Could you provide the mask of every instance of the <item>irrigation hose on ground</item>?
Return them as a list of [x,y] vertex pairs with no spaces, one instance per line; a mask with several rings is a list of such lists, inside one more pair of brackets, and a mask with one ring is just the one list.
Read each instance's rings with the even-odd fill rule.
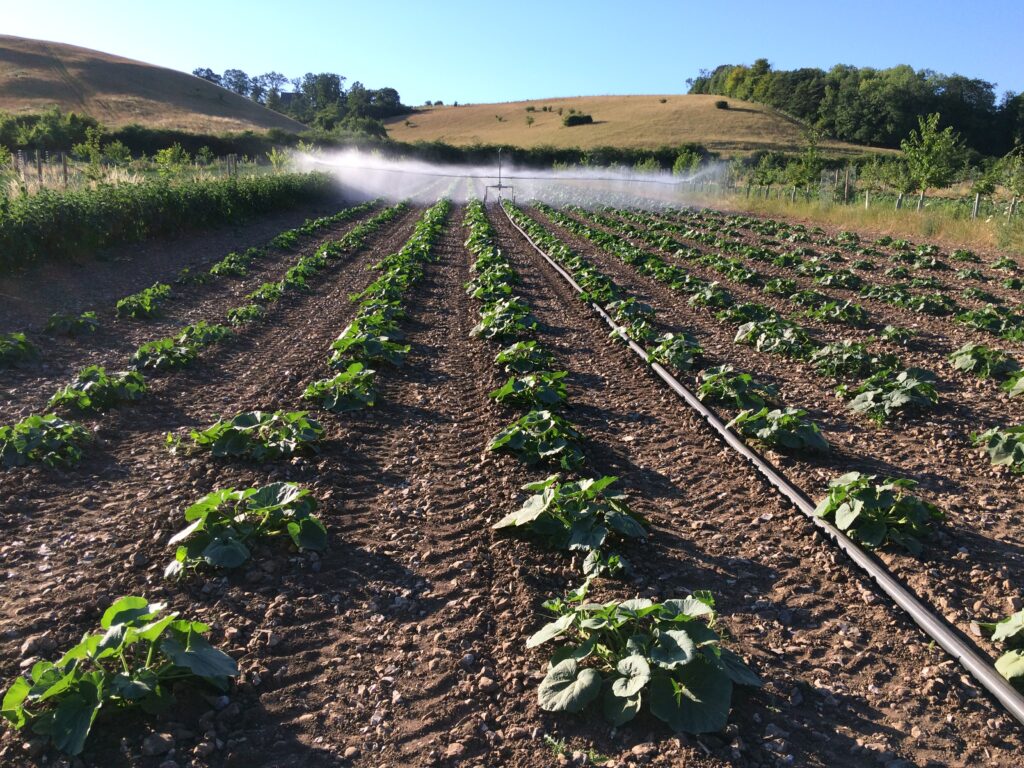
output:
[[[821,530],[866,573],[877,583],[878,587],[906,612],[917,625],[970,673],[982,687],[998,700],[1014,718],[1024,725],[1024,698],[995,670],[994,666],[968,645],[946,621],[935,613],[875,558],[862,549],[835,526],[815,514],[815,507],[807,497],[766,460],[739,438],[689,390],[659,363],[652,361],[644,348],[628,338],[624,330],[597,303],[589,302],[590,306],[620,337],[686,404],[692,408],[721,439],[747,461]],[[499,204],[509,222],[541,257],[579,293],[584,292],[570,274],[535,243]]]

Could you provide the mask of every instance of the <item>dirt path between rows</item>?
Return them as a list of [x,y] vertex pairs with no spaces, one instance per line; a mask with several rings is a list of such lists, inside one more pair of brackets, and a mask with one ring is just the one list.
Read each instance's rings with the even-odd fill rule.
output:
[[[355,312],[348,297],[375,277],[365,269],[408,238],[415,211],[372,238],[365,251],[328,270],[317,287],[229,346],[212,348],[197,368],[160,378],[149,400],[112,412],[100,431],[101,444],[79,468],[65,472],[28,468],[0,474],[0,524],[9,534],[0,545],[0,678],[6,684],[30,656],[20,650],[26,638],[43,636],[35,647],[64,648],[95,627],[103,608],[120,594],[141,593],[215,626],[211,640],[239,659],[243,677],[226,699],[193,697],[159,720],[101,714],[82,762],[87,766],[315,766],[507,766],[529,768],[565,763],[546,742],[611,756],[615,765],[762,766],[837,766],[926,764],[1011,766],[1024,741],[1004,716],[877,595],[757,478],[729,461],[727,452],[626,353],[495,210],[490,214],[502,247],[524,279],[519,289],[542,323],[538,337],[570,372],[570,417],[588,437],[587,456],[596,471],[616,474],[636,509],[654,522],[650,544],[625,549],[637,572],[631,581],[596,584],[595,599],[681,596],[701,587],[713,590],[732,644],[768,682],[761,692],[737,692],[727,732],[695,738],[674,736],[648,715],[614,732],[595,713],[575,718],[542,713],[535,698],[546,657],[525,649],[525,638],[544,622],[540,602],[579,582],[577,567],[562,555],[492,535],[489,525],[526,499],[519,487],[548,473],[482,451],[490,436],[516,415],[485,397],[501,378],[490,361],[498,347],[469,337],[479,308],[462,290],[470,274],[459,209],[453,211],[424,279],[407,294],[404,328],[412,348],[404,368],[379,370],[379,402],[373,409],[345,415],[319,414],[328,437],[320,454],[258,466],[171,455],[161,445],[164,431],[209,424],[218,416],[254,408],[297,408],[303,386],[328,374],[327,347]],[[161,575],[184,506],[213,488],[295,480],[313,489],[332,544],[320,557],[268,546],[240,573],[169,584]],[[0,740],[0,765],[31,764],[19,739],[6,730]],[[174,752],[143,756],[141,739],[152,730],[170,735]]]
[[[649,576],[653,594],[668,597],[707,587],[716,595],[727,628],[769,682],[765,692],[751,697],[762,706],[738,707],[734,716],[742,742],[755,751],[733,756],[725,744],[719,753],[724,761],[772,762],[766,752],[793,754],[797,765],[859,765],[882,752],[884,762],[907,758],[918,764],[934,758],[946,765],[971,765],[975,759],[1010,765],[1022,741],[1019,729],[960,674],[953,661],[928,647],[927,638],[885,602],[795,511],[785,510],[760,479],[732,462],[731,456],[681,403],[639,369],[634,357],[605,337],[604,328],[538,257],[526,251],[521,239],[498,212],[491,215],[527,284],[522,293],[543,322],[566,330],[554,338],[570,359],[587,366],[585,384],[569,392],[589,418],[574,417],[588,435],[597,432],[619,459],[609,467],[638,498],[639,509],[658,523],[654,552],[633,558]],[[776,728],[786,733],[780,753]],[[764,733],[761,740],[750,739],[750,733]]]
[[112,306],[119,299],[159,281],[171,283],[182,267],[207,268],[231,251],[262,245],[281,231],[302,224],[306,219],[335,213],[348,204],[339,199],[302,207],[291,211],[262,215],[245,222],[217,228],[184,233],[180,238],[156,238],[109,248],[99,255],[76,262],[50,262],[29,266],[8,274],[0,274],[0,333],[42,328],[53,312],[77,313]]
[[[0,371],[0,423],[9,423],[44,409],[49,397],[86,365],[101,365],[112,371],[126,369],[130,356],[141,344],[178,333],[184,325],[202,320],[212,323],[224,323],[228,309],[250,303],[245,296],[266,281],[278,281],[300,256],[314,253],[324,242],[338,239],[377,210],[318,232],[315,236],[302,238],[299,247],[286,251],[270,248],[266,256],[254,262],[245,276],[223,276],[203,285],[175,286],[171,276],[172,296],[161,305],[158,315],[150,319],[116,319],[113,300],[96,308],[100,326],[95,333],[74,337],[38,334],[33,340],[42,350],[40,358]],[[146,286],[153,284],[157,278],[133,265],[127,272]],[[227,250],[219,252],[221,258]]]

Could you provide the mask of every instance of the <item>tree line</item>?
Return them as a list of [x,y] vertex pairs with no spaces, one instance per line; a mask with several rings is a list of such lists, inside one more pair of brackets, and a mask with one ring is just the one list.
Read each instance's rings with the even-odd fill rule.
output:
[[687,81],[690,93],[722,95],[766,104],[802,121],[834,139],[895,149],[917,126],[918,116],[936,113],[963,138],[965,146],[981,155],[994,156],[1004,155],[1024,141],[1024,95],[1007,92],[997,99],[994,84],[980,79],[939,73],[929,69],[915,70],[906,64],[884,69],[837,65],[826,71],[816,68],[775,71],[766,59],[760,58],[751,65],[721,65],[712,70],[702,70],[698,77]]
[[241,69],[228,69],[219,74],[208,68],[196,68],[192,74],[319,130],[332,131],[340,127],[372,135],[384,135],[383,125],[375,126],[371,123],[411,112],[411,108],[402,103],[398,91],[390,87],[371,89],[356,81],[345,87],[347,78],[335,73],[306,73],[303,77],[291,79],[275,71],[251,77]]

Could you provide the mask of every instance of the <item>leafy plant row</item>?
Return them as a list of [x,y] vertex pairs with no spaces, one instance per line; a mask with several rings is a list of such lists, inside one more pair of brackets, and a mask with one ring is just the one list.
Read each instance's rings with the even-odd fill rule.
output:
[[[914,484],[910,481],[887,478],[878,483],[876,477],[853,472],[833,481],[828,495],[818,507],[818,514],[828,518],[854,538],[871,547],[891,540],[917,554],[921,549],[921,539],[926,536],[932,523],[943,518],[941,510],[909,493]],[[871,386],[879,368],[894,367],[896,363],[887,355],[873,356],[862,343],[841,342],[823,347],[812,360],[825,375],[841,378],[869,375],[868,382],[860,387],[854,405],[874,396]],[[981,377],[997,379],[1013,398],[1024,392],[1024,380],[1018,363],[1003,351],[976,344],[967,344],[949,355],[949,362],[955,369]],[[993,633],[993,642],[1003,642],[1008,649],[996,661],[996,669],[1019,690],[1024,691],[1024,612],[1019,612],[997,623],[981,623],[982,627]],[[1024,426],[1002,428],[998,426],[971,437],[976,445],[983,448],[994,466],[1005,466],[1015,472],[1024,472]],[[958,321],[1013,339],[1018,321],[1012,313],[1000,307],[990,306],[956,316]],[[943,268],[934,261],[937,250],[932,246],[920,246],[913,251],[909,243],[891,243],[898,248],[896,261],[910,262],[917,268]],[[966,251],[956,251],[950,256],[953,260],[978,262],[977,257]],[[980,272],[961,270],[957,279],[988,280]],[[897,286],[894,297],[903,304],[914,300]],[[1007,277],[1004,287],[1021,289],[1021,280]],[[988,301],[988,297],[967,289],[964,297]],[[849,243],[860,242],[853,233],[839,233]],[[883,335],[897,340],[898,329],[887,328]],[[899,396],[916,397],[915,387],[908,387]],[[1015,264],[997,264],[996,268],[1014,270]],[[795,286],[780,286],[781,292],[791,292]],[[876,244],[888,245],[892,239],[884,238]],[[925,279],[911,281],[925,287]],[[907,372],[903,379],[913,376],[913,372]],[[874,268],[865,264],[856,268]],[[855,284],[840,287],[856,288]]]
[[[934,376],[920,369],[903,369],[898,357],[892,354],[871,352],[865,343],[842,341],[820,346],[808,360],[818,373],[843,381],[836,393],[850,399],[850,410],[863,414],[881,424],[901,411],[909,409],[923,410],[938,402]],[[734,305],[718,313],[718,319],[749,320],[739,331],[736,339],[753,343],[760,349],[781,350],[795,357],[804,358],[808,347],[799,342],[800,332],[776,316],[770,308],[752,304]],[[970,342],[951,354],[948,359],[954,369],[999,381],[1012,398],[1024,394],[1024,374],[1018,362],[1003,351]],[[1002,447],[986,449],[994,466],[1014,466],[1014,462],[1006,460],[1007,452]],[[1003,318],[1005,314],[990,306],[984,311],[975,311],[972,316],[978,318],[985,316]],[[1011,436],[1016,428],[995,426],[984,434]],[[1007,439],[987,438],[975,444],[987,446],[1004,446]],[[883,332],[882,337],[897,338],[898,330],[890,327]],[[643,216],[636,216],[641,222],[648,219]]]
[[[607,545],[622,540],[646,541],[648,523],[628,507],[624,496],[608,492],[616,478],[607,476],[585,477],[568,483],[556,475],[523,487],[532,494],[521,507],[495,523],[494,529],[525,535],[553,549],[584,553],[585,584],[543,604],[555,618],[528,639],[528,648],[558,642],[538,691],[539,706],[548,711],[577,713],[594,705],[614,727],[626,724],[645,708],[677,732],[696,733],[720,730],[727,722],[734,685],[761,686],[761,680],[738,656],[723,646],[710,593],[697,591],[690,597],[659,602],[642,599],[595,602],[588,596],[597,578],[622,576],[630,567],[623,557]],[[477,255],[478,278],[496,268],[505,283],[519,279],[495,247],[481,207],[471,206],[466,218],[472,232],[467,244]],[[649,322],[652,314],[621,297],[613,309],[639,336],[639,324]],[[523,340],[498,353],[497,363],[511,360],[517,345],[529,344],[528,353],[542,364],[550,362],[550,354]],[[610,288],[593,273],[590,286]],[[586,465],[586,457],[580,453],[578,471]],[[523,419],[547,412],[530,411]],[[517,333],[525,335],[534,328],[521,328]],[[491,394],[496,399],[509,385]],[[682,340],[666,339],[666,347]],[[694,350],[677,349],[679,356]]]
[[[236,662],[204,640],[208,625],[182,620],[140,596],[118,599],[101,618],[101,632],[89,636],[55,662],[37,661],[26,677],[18,678],[4,695],[2,715],[16,730],[28,729],[47,738],[56,748],[72,756],[81,753],[101,707],[140,708],[149,713],[167,709],[176,683],[199,682],[223,691],[238,672]],[[201,570],[230,570],[246,564],[265,543],[283,539],[299,550],[323,550],[327,545],[327,529],[314,513],[317,505],[309,490],[292,483],[280,482],[241,490],[227,488],[210,492],[184,511],[185,526],[168,540],[175,554],[164,571],[167,578],[181,579]],[[315,450],[324,432],[320,424],[303,412],[256,412],[217,422],[208,429],[192,431],[189,446],[169,435],[172,450],[207,451],[213,456],[266,462],[289,457],[302,450]],[[54,406],[95,411],[141,395],[145,387],[141,374],[131,372],[109,376],[100,367],[85,369],[73,383],[59,392],[51,401]],[[435,239],[448,202],[430,211],[401,255],[420,261],[430,254],[422,245]],[[232,332],[226,327],[197,323],[170,341],[183,349],[217,340]],[[375,284],[383,293],[392,282],[402,282],[415,269],[394,254],[377,266],[385,273]],[[321,259],[296,262],[320,268],[321,260],[338,256],[344,251],[330,244],[316,253]],[[51,430],[78,428],[49,416],[36,418]],[[50,445],[35,446],[44,457],[54,453]],[[348,240],[348,247],[361,246],[362,238]]]
[[[90,366],[79,372],[72,381],[51,398],[49,407],[79,414],[101,412],[127,401],[140,399],[145,393],[144,370],[157,372],[184,367],[193,362],[204,348],[230,337],[234,333],[229,326],[200,321],[182,328],[178,335],[143,343],[130,358],[129,365],[134,371],[109,374],[101,367]],[[90,433],[82,425],[51,414],[30,416],[16,424],[0,428],[0,453],[4,467],[11,467],[36,462],[52,466],[77,464],[83,456],[83,450],[90,440]],[[364,246],[366,238],[406,210],[404,203],[386,209],[376,216],[359,224],[339,240],[325,243],[314,254],[299,257],[281,282],[281,293],[272,300],[279,300],[285,291],[309,290],[307,279],[343,255]],[[251,434],[245,429],[263,429],[261,420],[275,415],[255,413],[242,414],[258,423],[244,428],[236,424],[243,434]],[[285,419],[283,440],[295,439],[295,427]],[[228,311],[227,318],[230,323],[239,315],[236,308]],[[261,305],[253,305],[263,314]]]
[[[733,423],[746,437],[763,440],[773,439],[783,446],[789,445],[805,451],[821,450],[821,437],[816,425],[805,423],[796,417],[804,413],[779,407],[777,390],[748,374],[738,373],[728,366],[702,370],[698,397],[726,403],[742,410]],[[900,479],[867,476],[863,479],[861,492],[878,494],[882,501],[868,509],[859,501],[854,504],[863,514],[859,518],[861,525],[871,521],[871,535],[857,536],[856,527],[847,524],[839,526],[870,547],[892,542],[916,553],[919,549],[919,539],[929,531],[932,521],[941,519],[942,513],[931,505],[906,493],[913,483]],[[572,261],[559,260],[572,272],[574,262],[581,259],[542,227],[519,211],[518,219],[531,236],[536,238],[548,249],[571,254]],[[929,511],[920,519],[913,519],[900,511],[900,504],[914,504]],[[861,477],[857,472],[835,480],[834,487],[841,488]],[[836,507],[822,504],[817,512],[824,517],[835,517]],[[884,493],[888,485],[900,490],[897,494]],[[630,255],[635,258],[645,253],[634,248]],[[653,271],[656,276],[659,272],[656,260]],[[877,536],[880,525],[883,534]]]
[[90,190],[56,192],[47,190],[28,196],[0,197],[0,269],[5,270],[42,260],[77,258],[91,254],[104,247],[180,231],[184,229],[241,221],[257,215],[294,207],[325,198],[333,193],[333,182],[328,174],[277,174],[238,178],[173,182],[162,180],[138,184],[102,185]]
[[[232,252],[211,267],[208,272],[194,272],[189,266],[182,269],[174,283],[180,286],[205,283],[214,277],[246,275],[250,265],[267,253],[263,248],[250,248],[241,253]],[[150,287],[118,300],[115,307],[117,317],[148,318],[157,315],[161,304],[172,295],[171,285],[157,283]],[[75,337],[95,332],[100,325],[95,311],[87,311],[74,316],[56,312],[50,317],[45,329],[48,334],[57,334]],[[39,349],[29,341],[23,332],[0,334],[0,368],[39,357]],[[308,235],[359,216],[376,207],[378,201],[372,201],[344,209],[331,216],[308,220],[300,227],[283,232],[277,237]]]
[[[881,424],[902,412],[927,409],[938,402],[934,375],[919,369],[903,369],[896,357],[870,353],[863,346],[851,347],[850,341],[821,345],[799,325],[775,312],[771,307],[753,303],[737,304],[727,291],[692,275],[676,264],[669,264],[658,255],[635,247],[620,237],[585,226],[573,219],[553,212],[562,226],[575,227],[574,232],[593,241],[643,274],[666,284],[673,290],[691,294],[690,304],[718,310],[715,317],[722,322],[738,324],[735,341],[750,345],[761,351],[777,354],[802,362],[811,363],[822,373],[840,372],[834,358],[838,355],[847,358],[841,375],[837,376],[843,383],[836,393],[850,400],[849,408]],[[837,304],[836,311],[849,311],[849,307]],[[827,305],[818,303],[819,310]],[[860,364],[853,365],[855,356]]]
[[[799,272],[813,276],[819,284],[854,290],[859,288],[863,296],[879,300],[911,311],[939,316],[953,315],[955,321],[1016,341],[1024,340],[1024,315],[997,304],[1004,303],[998,297],[976,286],[970,286],[962,291],[964,299],[975,299],[988,305],[980,309],[966,310],[945,294],[937,292],[918,294],[911,289],[945,289],[936,277],[915,277],[908,283],[890,285],[868,284],[849,269],[833,271],[826,263],[846,260],[837,250],[825,255],[805,246],[776,256],[771,249],[782,244],[762,235],[762,247],[748,245],[738,239],[739,233],[732,226],[745,226],[757,232],[775,233],[789,227],[783,222],[762,222],[744,217],[723,218],[710,211],[677,213],[691,224],[696,220],[704,231],[671,224],[643,213],[616,211],[617,214],[659,230],[679,232],[683,237],[735,252],[751,259],[774,262],[777,266],[793,267]],[[900,264],[907,264],[915,270],[949,270],[948,265],[938,259],[938,248],[931,245],[917,245],[884,237],[874,244],[894,247],[892,259]],[[862,247],[855,233],[841,233],[838,239],[823,236],[816,239],[806,236],[807,229],[795,224],[787,240],[810,242],[828,247],[845,248],[856,256],[883,256],[876,248]],[[1012,259],[1004,258],[993,263],[992,267],[1012,274],[1002,280],[1003,287],[1015,290],[1024,289],[1024,280],[1014,275],[1020,268]],[[970,268],[956,272],[957,282],[972,280],[984,283],[991,279],[976,269]],[[952,260],[978,262],[978,257],[969,251],[957,250],[951,254]],[[877,268],[874,262],[861,258],[850,262],[853,269],[871,271]],[[910,271],[903,265],[886,270],[886,275],[897,279],[910,277]],[[671,244],[686,249],[685,245],[663,235],[665,248]],[[652,237],[650,232],[632,230],[639,236]]]
[[[195,272],[188,266],[180,272],[175,282],[179,285],[203,284],[214,278],[245,276],[254,262],[266,256],[267,248],[251,247],[242,252],[231,252],[209,268],[207,273]],[[270,246],[282,250],[288,250],[297,246],[301,236],[308,236],[330,226],[334,226],[362,215],[376,207],[378,201],[372,201],[344,209],[331,216],[308,220],[299,227],[282,231],[270,241]],[[171,295],[171,285],[158,283],[149,288],[121,299],[116,304],[117,317],[148,318],[157,315],[161,304]],[[266,292],[268,286],[276,285],[266,283],[254,293]]]

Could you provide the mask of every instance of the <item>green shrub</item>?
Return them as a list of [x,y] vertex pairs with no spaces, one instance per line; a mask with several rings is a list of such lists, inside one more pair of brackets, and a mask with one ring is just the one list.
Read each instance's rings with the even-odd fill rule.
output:
[[594,122],[592,116],[588,114],[574,113],[576,114],[569,114],[564,116],[562,122],[565,127],[570,127],[582,125],[591,124]]
[[10,198],[0,219],[0,267],[6,269],[44,259],[67,259],[93,253],[104,247],[179,232],[183,229],[241,221],[253,216],[300,205],[329,196],[334,190],[332,178],[326,174],[268,174],[250,177],[188,181],[153,181],[140,184],[103,185],[87,190],[60,192],[45,190],[33,195]]

